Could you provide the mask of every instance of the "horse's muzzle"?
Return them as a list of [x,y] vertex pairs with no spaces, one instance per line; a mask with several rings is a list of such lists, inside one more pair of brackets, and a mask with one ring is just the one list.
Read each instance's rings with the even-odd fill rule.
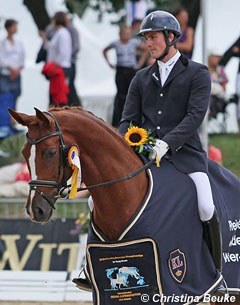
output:
[[[52,206],[50,205],[48,200],[47,200],[38,193],[36,193],[32,198],[31,195],[31,190],[30,192],[26,206],[26,209],[27,213],[31,219],[33,221],[41,223],[46,223],[51,218],[53,210]],[[54,200],[56,201],[56,199],[51,199],[52,200],[52,204],[54,204]]]

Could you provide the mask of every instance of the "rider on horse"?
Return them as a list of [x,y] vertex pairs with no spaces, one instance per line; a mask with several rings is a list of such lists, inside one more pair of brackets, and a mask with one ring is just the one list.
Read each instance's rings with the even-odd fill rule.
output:
[[141,25],[139,35],[144,36],[146,40],[146,44],[152,57],[156,60],[154,64],[139,71],[131,82],[119,129],[121,133],[125,134],[130,124],[150,130],[157,140],[154,148],[159,159],[166,158],[180,171],[188,175],[195,185],[197,193],[199,215],[203,224],[206,240],[217,270],[222,273],[222,242],[219,222],[214,203],[208,173],[208,161],[206,153],[203,149],[199,137],[198,130],[205,116],[209,106],[211,84],[210,75],[207,67],[189,59],[178,51],[176,46],[181,34],[180,26],[176,18],[168,12],[162,11],[154,11],[145,17]]

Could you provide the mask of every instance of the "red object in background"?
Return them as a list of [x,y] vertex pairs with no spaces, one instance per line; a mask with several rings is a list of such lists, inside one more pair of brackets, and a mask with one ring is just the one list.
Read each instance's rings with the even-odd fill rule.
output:
[[30,174],[26,163],[22,163],[22,164],[19,170],[17,171],[16,176],[15,182],[16,181],[24,181],[29,182],[30,180]]
[[217,163],[222,164],[222,153],[220,149],[212,145],[209,145],[208,150],[208,155],[209,159],[210,159],[216,162]]
[[57,64],[53,62],[49,62],[44,65],[44,66],[42,70],[42,74],[44,74],[50,81],[50,93],[53,104],[58,105],[66,105],[68,102],[68,98],[69,88],[66,82],[65,76],[64,73],[63,68],[57,65]]

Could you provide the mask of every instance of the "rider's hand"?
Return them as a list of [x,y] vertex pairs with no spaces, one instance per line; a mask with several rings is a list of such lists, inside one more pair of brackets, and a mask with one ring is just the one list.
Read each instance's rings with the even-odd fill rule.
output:
[[153,145],[153,150],[149,155],[149,159],[156,159],[156,157],[157,157],[159,161],[160,161],[162,157],[166,154],[169,148],[168,144],[165,142],[161,140],[157,139],[154,146]]

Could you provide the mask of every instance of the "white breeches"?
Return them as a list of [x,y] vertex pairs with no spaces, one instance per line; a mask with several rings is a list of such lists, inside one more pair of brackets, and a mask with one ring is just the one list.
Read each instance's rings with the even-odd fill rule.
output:
[[211,187],[209,179],[207,174],[202,172],[194,172],[187,175],[193,180],[193,181],[196,187],[197,192],[198,206],[199,214],[201,221],[207,221],[211,219],[214,213],[215,206],[213,200]]

